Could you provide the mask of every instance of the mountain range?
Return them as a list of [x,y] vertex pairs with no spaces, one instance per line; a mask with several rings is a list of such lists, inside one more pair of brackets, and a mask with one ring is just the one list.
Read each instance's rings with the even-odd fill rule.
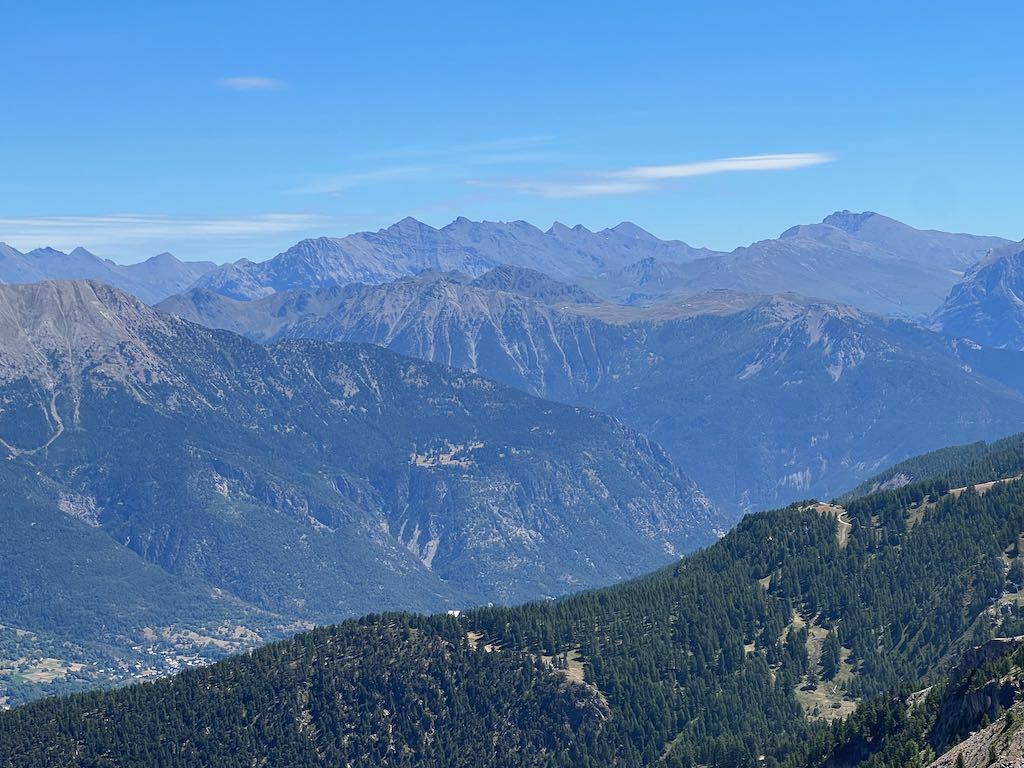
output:
[[579,225],[570,228],[557,222],[545,231],[525,222],[474,222],[462,217],[437,230],[410,217],[380,231],[304,240],[267,261],[242,260],[218,266],[208,262],[181,262],[166,252],[136,265],[119,265],[78,248],[68,254],[46,247],[23,253],[0,243],[0,282],[24,283],[50,279],[96,279],[126,290],[151,304],[194,286],[236,299],[251,300],[282,291],[340,286],[352,283],[379,284],[429,271],[457,271],[474,277],[501,265],[538,271],[560,281],[580,286],[612,303],[645,305],[718,290],[763,294],[788,292],[845,303],[876,314],[922,319],[934,314],[955,284],[993,249],[1012,247],[1010,241],[996,237],[919,230],[877,213],[838,211],[818,223],[791,227],[778,236],[727,252],[692,247],[681,241],[660,239],[629,222],[595,232]]
[[23,253],[0,241],[0,283],[24,284],[50,280],[72,280],[85,279],[101,281],[129,292],[146,302],[153,303],[191,287],[201,276],[217,267],[213,262],[182,262],[169,253],[161,253],[137,264],[123,265],[98,257],[81,247],[67,253],[51,248],[39,248]]
[[843,492],[890,464],[929,449],[1008,434],[1024,423],[1024,355],[976,349],[903,321],[880,318],[845,305],[791,295],[760,296],[718,291],[643,308],[604,303],[591,293],[531,270],[502,266],[474,278],[459,274],[430,272],[377,285],[359,284],[280,292],[258,300],[238,301],[198,288],[159,304],[162,309],[212,327],[225,328],[263,342],[301,338],[375,343],[407,355],[451,365],[546,398],[609,412],[662,444],[716,502],[734,512],[763,509],[810,496],[827,497]]
[[522,766],[798,768],[1015,765],[1024,743],[1024,610],[1019,602],[1024,581],[1024,481],[1010,479],[1024,472],[1020,435],[1014,443],[967,451],[942,475],[834,504],[808,502],[749,516],[712,547],[633,582],[556,600],[431,617],[381,613],[312,632],[150,685],[43,701],[0,714],[0,751],[11,768],[104,764],[127,767],[204,765],[233,768],[261,762],[293,766]]
[[474,222],[460,218],[439,230],[409,218],[376,233],[362,232],[344,238],[307,239],[264,263],[243,260],[217,268],[199,278],[195,286],[236,299],[251,300],[284,290],[321,288],[357,282],[375,285],[428,271],[460,271],[473,277],[500,265],[529,268],[561,281],[579,285],[614,303],[641,304],[718,289],[755,293],[790,292],[847,303],[877,314],[921,318],[933,313],[962,274],[990,250],[1010,243],[1002,238],[919,230],[872,212],[856,214],[844,211],[827,216],[821,224],[791,227],[775,240],[766,240],[726,253],[694,248],[680,241],[663,241],[628,222],[599,232],[556,224],[545,232],[525,222]]
[[[166,624],[191,593],[201,597],[176,620],[225,617],[248,628],[327,620],[379,609],[436,610],[557,595],[638,575],[720,535],[728,523],[661,448],[608,415],[543,400],[468,373],[400,356],[376,346],[303,340],[264,345],[167,315],[104,283],[79,281],[0,286],[0,439],[10,532],[1,539],[0,624],[54,638],[129,648]],[[140,585],[122,593],[116,584],[141,573]],[[215,647],[223,633],[202,633]]]
[[[878,214],[841,212],[727,254],[658,239],[628,222],[606,230],[458,220],[438,230],[409,218],[378,232],[303,241],[267,262],[183,263],[168,254],[129,267],[87,253],[0,248],[0,526],[0,709],[56,693],[179,674],[151,685],[42,702],[0,717],[0,765],[290,765],[787,766],[996,765],[1024,750],[1013,719],[1024,714],[1023,437],[1004,437],[1024,425],[1022,245],[996,238],[917,230]],[[332,628],[305,629],[373,611]]]

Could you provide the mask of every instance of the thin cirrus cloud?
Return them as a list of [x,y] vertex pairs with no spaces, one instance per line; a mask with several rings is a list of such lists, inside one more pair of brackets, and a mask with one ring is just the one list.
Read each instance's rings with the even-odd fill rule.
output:
[[632,167],[621,170],[590,174],[570,179],[534,179],[503,181],[472,181],[468,183],[484,186],[498,186],[520,192],[551,198],[568,198],[634,194],[657,190],[669,182],[685,178],[728,173],[790,170],[825,164],[835,160],[833,154],[810,152],[806,153],[768,154],[723,158],[689,163]]
[[85,244],[91,247],[121,246],[150,241],[188,241],[225,239],[234,240],[306,230],[322,224],[325,220],[319,215],[299,213],[271,213],[249,216],[226,218],[197,218],[164,216],[141,214],[118,214],[94,216],[63,216],[0,218],[0,239],[20,249],[48,245],[58,248],[67,248]]
[[[560,155],[550,147],[553,138],[546,136],[524,136],[477,142],[431,146],[410,146],[393,148],[352,159],[363,161],[358,167],[334,173],[318,175],[287,191],[294,194],[339,194],[357,187],[390,182],[429,181],[447,181],[459,183],[472,173],[505,165],[535,163],[558,159]],[[373,161],[373,165],[365,165],[366,161]]]
[[432,173],[436,169],[430,166],[409,165],[405,166],[390,166],[346,172],[322,177],[289,191],[296,194],[336,194],[352,188],[376,183],[406,179],[421,178]]
[[271,91],[284,89],[287,85],[284,81],[274,78],[258,76],[237,76],[233,77],[226,77],[219,80],[219,85],[224,88],[237,91]]

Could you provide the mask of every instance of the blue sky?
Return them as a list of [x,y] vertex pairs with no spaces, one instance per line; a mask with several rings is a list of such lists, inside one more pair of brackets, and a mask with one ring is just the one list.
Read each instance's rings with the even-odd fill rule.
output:
[[530,221],[545,228],[554,220],[600,228],[630,219],[656,235],[727,249],[777,234],[792,224],[819,220],[835,209],[876,210],[922,227],[1023,237],[1024,69],[1017,39],[1024,24],[1024,4],[998,0],[987,3],[530,3],[93,3],[3,2],[0,138],[0,239],[19,247],[81,245],[121,261],[135,261],[166,249],[186,258],[265,259],[303,237],[377,229],[409,214],[438,227],[454,218]]

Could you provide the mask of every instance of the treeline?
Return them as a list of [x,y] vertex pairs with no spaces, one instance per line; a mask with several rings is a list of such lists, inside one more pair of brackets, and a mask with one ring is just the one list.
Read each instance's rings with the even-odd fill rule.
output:
[[930,480],[944,481],[951,487],[960,487],[1018,475],[1024,468],[1024,432],[990,443],[980,442],[964,445],[947,447],[903,461],[861,484],[851,492],[840,498],[842,503],[874,492],[876,488],[899,477],[909,478],[910,483],[920,483]]

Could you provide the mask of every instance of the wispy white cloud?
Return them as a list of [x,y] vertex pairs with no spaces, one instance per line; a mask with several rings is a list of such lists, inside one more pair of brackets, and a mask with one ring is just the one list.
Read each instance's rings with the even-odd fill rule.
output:
[[638,166],[608,174],[612,178],[639,180],[665,180],[723,173],[780,170],[787,170],[823,164],[835,160],[834,156],[823,153],[790,153],[788,154],[770,154],[734,157],[682,164],[651,166]]
[[497,169],[502,165],[529,166],[566,158],[551,147],[552,137],[533,136],[444,146],[396,148],[361,158],[363,162],[340,172],[316,176],[288,191],[298,194],[341,194],[354,188],[383,183],[422,181],[463,183],[479,187],[508,190],[548,198],[575,198],[637,194],[656,190],[675,180],[716,174],[789,170],[830,163],[836,158],[832,155],[818,152],[771,154],[730,157],[687,163],[632,167],[616,170],[532,177],[503,177]]
[[789,170],[830,163],[836,158],[832,155],[823,153],[804,153],[770,154],[723,158],[690,163],[648,166],[637,166],[619,170],[585,174],[575,178],[552,178],[487,181],[472,180],[468,183],[484,186],[495,186],[550,198],[567,198],[633,194],[653,191],[674,180],[693,177],[727,173]]
[[269,77],[255,76],[237,76],[235,77],[225,77],[218,81],[221,87],[231,90],[246,91],[256,91],[281,90],[286,87],[286,83],[281,80]]
[[214,240],[242,240],[269,235],[301,231],[323,225],[326,220],[318,215],[299,213],[271,213],[258,215],[227,218],[196,218],[161,216],[142,214],[120,214],[88,216],[8,217],[0,218],[0,240],[20,249],[32,248],[47,245],[62,249],[83,245],[90,248],[128,245],[150,241],[167,242]]
[[554,159],[558,155],[548,146],[553,139],[546,136],[528,136],[487,141],[446,145],[398,147],[350,159],[346,170],[314,176],[289,191],[296,194],[337,194],[357,187],[395,181],[428,180],[442,180],[462,182],[466,176],[482,169],[510,164],[522,164]]
[[335,194],[351,188],[376,183],[404,179],[410,179],[429,175],[433,168],[429,166],[407,165],[409,166],[389,166],[351,171],[319,177],[302,186],[296,188],[290,191],[297,194]]
[[543,135],[531,135],[529,136],[508,137],[482,141],[432,145],[411,145],[389,148],[364,155],[362,160],[378,160],[403,161],[431,159],[471,158],[474,162],[481,161],[485,162],[488,158],[503,161],[507,158],[525,154],[530,156],[549,155],[555,137]]

